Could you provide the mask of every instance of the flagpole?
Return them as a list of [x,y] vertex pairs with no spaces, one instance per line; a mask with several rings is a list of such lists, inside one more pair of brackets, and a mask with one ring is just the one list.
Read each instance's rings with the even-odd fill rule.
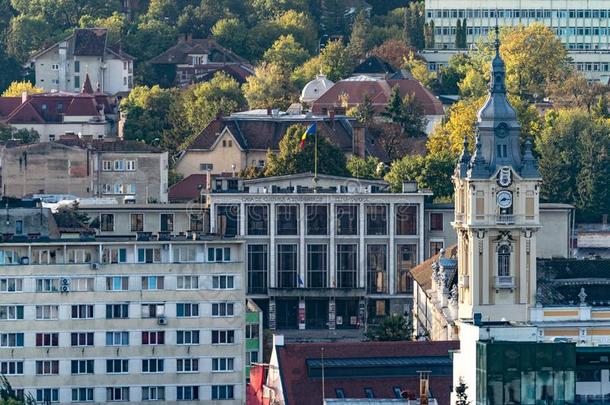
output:
[[316,129],[315,135],[314,156],[314,176],[313,180],[314,184],[314,192],[318,191],[317,190],[318,176],[317,177],[318,169],[318,134]]

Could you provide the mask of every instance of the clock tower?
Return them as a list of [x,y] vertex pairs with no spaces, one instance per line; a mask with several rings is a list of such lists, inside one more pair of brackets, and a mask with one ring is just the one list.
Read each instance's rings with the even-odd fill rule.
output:
[[472,319],[479,312],[483,321],[526,321],[529,317],[529,307],[535,303],[536,281],[536,233],[540,226],[539,215],[539,185],[541,180],[536,161],[532,153],[530,140],[526,141],[522,154],[520,142],[520,126],[515,112],[507,98],[505,80],[505,65],[499,53],[499,41],[496,27],[495,55],[491,64],[491,81],[486,102],[479,112],[476,127],[476,143],[472,157],[468,151],[468,145],[465,139],[462,155],[456,167],[453,178],[455,190],[455,220],[453,224],[458,237],[458,318],[465,320]]

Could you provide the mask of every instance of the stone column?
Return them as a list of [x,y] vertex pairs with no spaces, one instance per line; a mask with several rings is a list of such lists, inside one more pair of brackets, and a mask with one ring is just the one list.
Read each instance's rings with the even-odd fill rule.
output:
[[336,288],[337,283],[336,280],[337,271],[336,273],[335,240],[335,230],[336,226],[335,207],[335,203],[330,203],[329,208],[330,222],[329,237],[329,250],[328,248],[329,256],[329,287]]
[[306,220],[305,203],[299,203],[299,239],[300,243],[299,252],[299,277],[301,281],[305,284],[301,285],[297,282],[297,287],[305,287],[306,283],[306,257],[307,251],[305,243],[306,225]]
[[277,272],[276,267],[276,248],[275,241],[276,225],[275,220],[276,204],[271,202],[268,209],[268,224],[270,240],[269,249],[269,287],[274,288],[277,286],[276,279]]
[[359,280],[358,284],[360,288],[366,288],[366,257],[365,234],[366,231],[365,226],[365,218],[366,216],[364,203],[360,203],[358,208],[359,222]]

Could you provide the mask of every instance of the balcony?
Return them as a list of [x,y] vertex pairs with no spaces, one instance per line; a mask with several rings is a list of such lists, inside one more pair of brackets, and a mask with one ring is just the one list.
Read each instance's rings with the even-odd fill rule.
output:
[[515,224],[515,215],[509,214],[499,214],[501,215],[496,215],[496,223],[499,224],[506,225]]
[[515,287],[515,278],[512,276],[499,276],[495,277],[495,288],[498,289],[514,289]]
[[469,276],[467,275],[459,275],[458,280],[458,286],[464,288],[469,288]]

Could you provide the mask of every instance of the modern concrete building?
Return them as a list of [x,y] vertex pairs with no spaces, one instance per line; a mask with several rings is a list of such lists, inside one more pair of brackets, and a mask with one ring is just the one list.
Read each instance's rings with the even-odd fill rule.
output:
[[114,95],[118,93],[129,92],[133,86],[133,57],[127,54],[118,46],[108,43],[108,33],[106,28],[80,28],[75,30],[72,35],[48,48],[41,51],[31,57],[30,62],[35,71],[36,85],[48,92],[55,91],[64,91],[71,92],[78,91],[82,86],[85,80],[85,75],[89,75],[91,82],[95,85],[99,83],[101,91]]
[[67,194],[82,198],[91,197],[107,197],[123,201],[126,197],[141,203],[152,202],[167,202],[168,198],[167,188],[168,164],[167,152],[136,141],[120,141],[86,140],[75,137],[27,145],[10,145],[2,150],[2,195],[21,198],[33,194]]
[[37,207],[15,207],[7,202],[7,221],[2,221],[3,238],[0,247],[0,370],[20,392],[30,392],[39,403],[110,402],[145,403],[149,401],[222,404],[243,404],[245,399],[245,330],[246,304],[243,271],[243,241],[238,238],[220,238],[198,234],[194,237],[173,236],[165,238],[93,236],[87,228],[59,216],[57,224],[48,210]]
[[213,233],[228,237],[235,235],[246,239],[247,296],[256,302],[266,315],[265,324],[272,329],[358,329],[391,313],[408,313],[411,305],[412,283],[408,274],[424,255],[424,198],[431,195],[430,191],[418,190],[414,184],[406,184],[404,193],[389,193],[386,182],[318,175],[317,189],[313,189],[313,173],[243,181],[243,186],[235,179],[217,179],[210,194],[210,225]]
[[543,23],[551,28],[565,45],[576,69],[580,71],[589,79],[602,81],[607,84],[610,78],[610,6],[606,0],[499,0],[495,2],[483,2],[471,0],[458,0],[449,2],[441,0],[425,0],[426,22],[434,25],[435,48],[427,50],[421,53],[428,61],[430,70],[435,70],[447,63],[450,57],[461,50],[455,49],[455,43],[457,20],[466,20],[467,45],[471,47],[481,36],[486,37],[494,28],[497,21],[500,26],[528,25],[537,22]]

